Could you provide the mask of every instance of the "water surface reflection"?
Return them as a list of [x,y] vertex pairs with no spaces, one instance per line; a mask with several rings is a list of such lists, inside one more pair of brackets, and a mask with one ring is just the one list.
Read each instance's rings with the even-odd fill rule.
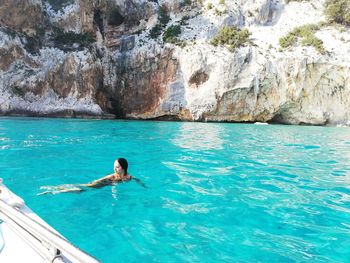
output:
[[176,134],[176,136],[173,140],[173,143],[177,146],[182,148],[189,149],[194,151],[203,150],[222,150],[223,148],[224,141],[221,137],[223,130],[220,124],[206,123],[193,123],[185,122],[180,124],[179,130]]

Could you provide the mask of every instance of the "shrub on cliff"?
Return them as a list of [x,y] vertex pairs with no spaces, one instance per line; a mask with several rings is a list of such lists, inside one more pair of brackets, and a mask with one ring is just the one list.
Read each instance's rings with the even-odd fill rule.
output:
[[21,39],[25,49],[32,54],[38,54],[40,49],[42,48],[44,39],[45,31],[43,28],[37,27],[34,35],[29,35],[24,32],[21,38]]
[[158,22],[150,31],[149,37],[154,38],[154,39],[159,37],[161,35],[162,31],[168,23],[170,19],[169,15],[167,13],[165,8],[161,6],[158,12]]
[[210,42],[212,45],[217,46],[227,46],[229,50],[233,52],[236,48],[243,46],[250,42],[249,38],[251,33],[246,29],[241,30],[235,27],[231,26],[226,26],[221,29],[220,30],[216,36]]
[[94,38],[93,38],[92,34],[87,32],[79,34],[71,31],[65,33],[62,29],[58,28],[54,28],[52,33],[51,36],[51,41],[52,39],[56,47],[64,51],[81,50],[88,47],[94,42]]
[[10,88],[10,92],[11,90],[12,94],[18,97],[24,98],[25,94],[25,91],[23,89],[16,85],[11,85]]
[[171,25],[173,26],[169,26],[165,31],[163,35],[163,41],[167,43],[171,43],[176,44],[178,42],[179,42],[177,38],[181,33],[181,29],[180,25]]
[[192,0],[182,0],[184,1],[180,2],[180,6],[185,7],[183,6],[188,6],[192,5]]
[[57,11],[63,8],[68,5],[72,4],[76,1],[72,0],[44,0],[44,2],[48,2],[52,8],[53,10]]
[[285,0],[286,5],[287,4],[291,2],[298,2],[311,1],[309,0]]
[[298,44],[299,40],[301,40],[301,44],[305,46],[313,46],[316,50],[322,54],[325,52],[322,40],[321,40],[314,35],[315,32],[321,28],[317,25],[313,24],[308,24],[303,26],[297,27],[285,36],[279,39],[279,43],[281,47],[282,48],[286,48],[294,46]]
[[325,14],[328,22],[331,23],[336,23],[348,26],[350,26],[350,0],[327,0],[325,3]]

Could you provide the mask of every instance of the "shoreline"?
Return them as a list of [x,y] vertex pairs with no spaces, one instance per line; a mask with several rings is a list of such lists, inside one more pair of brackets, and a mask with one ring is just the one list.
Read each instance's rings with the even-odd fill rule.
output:
[[94,114],[87,112],[78,112],[70,110],[64,110],[64,111],[45,113],[40,113],[29,111],[16,111],[4,113],[0,113],[0,118],[4,117],[25,118],[49,118],[56,119],[54,118],[71,119],[78,119],[101,120],[109,120],[142,121],[149,121],[172,122],[186,122],[209,123],[221,123],[244,124],[254,124],[259,126],[272,125],[305,126],[334,127],[350,127],[350,125],[346,123],[329,123],[323,124],[305,123],[301,123],[297,124],[280,122],[272,121],[263,122],[259,121],[227,121],[219,120],[221,121],[209,120],[183,120],[175,116],[161,116],[153,118],[147,118],[125,117],[118,117],[117,115],[108,113],[100,114]]

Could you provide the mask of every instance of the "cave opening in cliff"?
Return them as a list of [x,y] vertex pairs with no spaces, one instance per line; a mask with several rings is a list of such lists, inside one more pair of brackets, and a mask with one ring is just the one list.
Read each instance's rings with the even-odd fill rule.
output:
[[107,18],[108,24],[112,26],[119,26],[124,23],[125,18],[121,15],[117,9],[118,8],[112,8],[109,12]]
[[290,124],[286,119],[281,113],[279,113],[277,114],[266,123],[273,124]]
[[122,105],[121,101],[120,100],[113,97],[110,97],[109,100],[109,108],[108,112],[115,115],[115,117],[119,119],[120,118],[125,118],[126,115],[125,110],[121,105]]

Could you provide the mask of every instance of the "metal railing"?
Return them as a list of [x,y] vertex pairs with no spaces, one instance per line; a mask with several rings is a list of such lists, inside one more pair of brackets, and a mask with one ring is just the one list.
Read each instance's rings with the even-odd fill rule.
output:
[[99,263],[99,261],[73,245],[61,236],[42,224],[34,220],[25,214],[13,207],[9,205],[4,201],[0,199],[0,217],[8,226],[37,252],[45,260],[49,262],[56,262],[91,263]]

